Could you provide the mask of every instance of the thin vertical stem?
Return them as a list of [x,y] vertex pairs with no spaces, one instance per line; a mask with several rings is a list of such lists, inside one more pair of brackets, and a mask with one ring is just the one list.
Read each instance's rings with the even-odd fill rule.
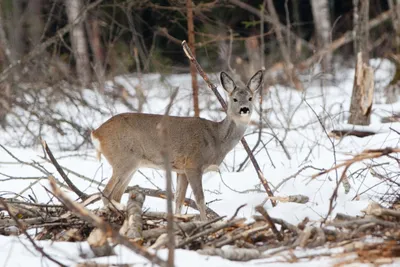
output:
[[170,149],[169,151],[170,143],[170,138],[168,130],[166,125],[168,118],[169,113],[174,100],[178,92],[178,88],[177,87],[171,96],[170,101],[165,112],[164,117],[159,126],[161,138],[163,142],[161,151],[164,161],[164,166],[166,173],[166,180],[167,202],[167,225],[168,245],[167,243],[168,250],[168,254],[167,267],[174,267],[175,238],[174,232],[172,203],[173,199],[172,186],[172,170],[170,158]]
[[[187,0],[186,4],[187,10],[187,16],[188,38],[188,44],[194,56],[195,54],[195,41],[194,26],[193,15],[192,0]],[[198,83],[197,78],[196,69],[195,65],[191,62],[190,63],[190,70],[192,82],[193,97],[193,101],[194,113],[195,117],[199,117],[200,112],[199,110],[198,89]]]

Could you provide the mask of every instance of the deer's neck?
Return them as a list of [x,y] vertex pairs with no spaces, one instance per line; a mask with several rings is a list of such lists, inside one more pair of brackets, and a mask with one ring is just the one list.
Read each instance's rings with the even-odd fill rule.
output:
[[221,143],[229,146],[229,150],[233,148],[239,141],[243,136],[247,128],[248,124],[248,122],[246,122],[235,119],[231,116],[227,115],[225,119],[219,123],[220,130],[219,133],[219,139]]

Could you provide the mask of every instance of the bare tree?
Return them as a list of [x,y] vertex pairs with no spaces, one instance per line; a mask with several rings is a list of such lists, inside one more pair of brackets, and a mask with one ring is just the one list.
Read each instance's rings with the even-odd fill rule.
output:
[[354,45],[357,56],[356,68],[351,102],[350,111],[350,115],[348,123],[360,125],[369,125],[373,98],[374,84],[373,69],[368,64],[369,57],[368,48],[369,31],[368,27],[369,13],[369,0],[353,0],[354,8],[354,23],[355,45]]
[[[88,54],[87,43],[83,22],[79,22],[81,23],[76,24],[72,30],[70,36],[73,52],[75,58],[76,64],[76,70],[78,77],[83,87],[89,83],[91,74],[90,70],[90,66]],[[74,23],[74,21],[78,19],[83,8],[82,0],[65,0],[65,4],[69,23]]]
[[[331,23],[330,19],[329,4],[328,0],[312,0],[312,12],[314,20],[314,24],[316,32],[318,45],[319,49],[323,49],[329,46],[330,40]],[[322,59],[322,67],[325,72],[331,72],[332,68],[332,53],[326,53]]]

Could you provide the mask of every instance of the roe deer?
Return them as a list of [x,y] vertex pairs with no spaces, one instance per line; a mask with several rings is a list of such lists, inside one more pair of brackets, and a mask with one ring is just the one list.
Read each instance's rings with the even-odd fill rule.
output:
[[[169,156],[171,160],[172,170],[177,173],[177,185],[175,197],[176,208],[175,212],[179,214],[186,195],[188,184],[191,186],[200,215],[202,221],[207,219],[202,182],[202,174],[213,169],[221,164],[226,155],[237,144],[244,134],[250,120],[253,108],[252,98],[263,82],[263,71],[260,70],[252,77],[244,88],[237,87],[235,83],[226,73],[222,72],[220,76],[222,87],[228,92],[229,96],[227,115],[223,121],[216,122],[196,117],[185,117],[167,116],[163,122],[163,126],[167,129],[169,138]],[[99,157],[102,153],[112,167],[113,173],[103,192],[103,203],[108,206],[109,201],[120,202],[121,197],[128,185],[134,172],[141,167],[146,167],[162,169],[164,165],[160,150],[162,142],[158,133],[157,127],[163,119],[163,115],[132,113],[122,113],[111,118],[90,134]]]

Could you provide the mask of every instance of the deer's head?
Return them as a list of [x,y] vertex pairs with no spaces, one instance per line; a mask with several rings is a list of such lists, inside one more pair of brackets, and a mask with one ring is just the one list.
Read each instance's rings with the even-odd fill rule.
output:
[[227,91],[229,96],[227,116],[231,116],[234,121],[241,123],[249,123],[252,114],[253,108],[253,98],[255,94],[259,89],[262,84],[263,80],[263,70],[258,70],[249,81],[246,86],[242,87],[237,86],[230,76],[224,72],[221,72],[220,78],[222,87]]

